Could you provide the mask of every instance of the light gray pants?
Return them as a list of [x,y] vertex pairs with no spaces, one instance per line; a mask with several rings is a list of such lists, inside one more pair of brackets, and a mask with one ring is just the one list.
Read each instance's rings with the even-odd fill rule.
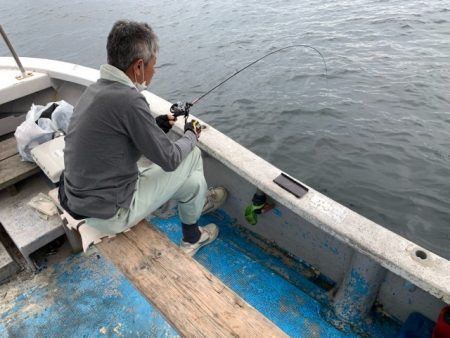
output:
[[121,232],[135,225],[169,200],[174,200],[178,202],[178,211],[181,222],[188,224],[193,224],[197,222],[201,214],[205,202],[207,190],[207,184],[204,177],[202,157],[199,148],[195,147],[191,153],[185,158],[175,171],[171,172],[165,172],[162,168],[155,164],[140,171],[131,205],[128,209],[124,208],[119,208],[115,215],[109,219],[105,219],[89,218],[85,220],[87,224],[106,234],[115,234]]

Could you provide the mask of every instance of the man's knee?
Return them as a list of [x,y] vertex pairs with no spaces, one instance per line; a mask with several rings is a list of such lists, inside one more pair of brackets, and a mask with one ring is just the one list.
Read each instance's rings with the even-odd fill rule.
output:
[[206,193],[207,188],[207,184],[204,175],[201,173],[198,172],[194,173],[189,176],[184,184],[184,189],[187,191],[196,195]]

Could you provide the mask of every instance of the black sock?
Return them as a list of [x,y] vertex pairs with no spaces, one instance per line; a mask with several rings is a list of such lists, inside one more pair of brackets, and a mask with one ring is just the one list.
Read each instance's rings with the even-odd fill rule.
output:
[[201,233],[198,228],[198,224],[197,223],[193,224],[186,224],[182,223],[182,227],[183,239],[184,242],[193,243],[195,243],[200,239]]

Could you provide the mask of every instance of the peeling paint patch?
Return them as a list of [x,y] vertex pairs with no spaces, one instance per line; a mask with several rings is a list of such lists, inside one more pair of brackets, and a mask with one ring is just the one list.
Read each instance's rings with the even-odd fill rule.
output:
[[112,330],[119,336],[123,336],[123,335],[120,331],[122,327],[122,324],[121,323],[117,323],[119,324]]
[[355,299],[353,300],[357,301],[362,297],[366,296],[369,290],[366,279],[360,274],[356,270],[352,270],[351,273],[351,277],[352,289],[355,293],[354,295]]
[[337,248],[333,246],[330,245],[328,240],[324,241],[326,242],[322,242],[322,247],[326,248],[326,249],[332,253],[337,256],[339,255],[339,252]]
[[320,326],[306,319],[304,321],[304,325],[306,329],[307,327],[307,336],[313,338],[320,338],[321,336],[321,331]]
[[272,211],[274,215],[278,217],[282,217],[282,213],[280,209],[276,208],[273,208]]

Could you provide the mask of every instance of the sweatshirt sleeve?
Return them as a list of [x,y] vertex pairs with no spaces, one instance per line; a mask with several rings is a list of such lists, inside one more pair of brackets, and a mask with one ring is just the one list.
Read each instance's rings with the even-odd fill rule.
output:
[[191,132],[185,133],[181,138],[174,142],[160,129],[151,113],[147,102],[143,96],[139,94],[137,98],[135,97],[134,102],[130,102],[130,110],[126,112],[125,123],[129,136],[136,147],[143,155],[166,171],[174,171],[183,160],[190,153],[197,143],[197,137]]

